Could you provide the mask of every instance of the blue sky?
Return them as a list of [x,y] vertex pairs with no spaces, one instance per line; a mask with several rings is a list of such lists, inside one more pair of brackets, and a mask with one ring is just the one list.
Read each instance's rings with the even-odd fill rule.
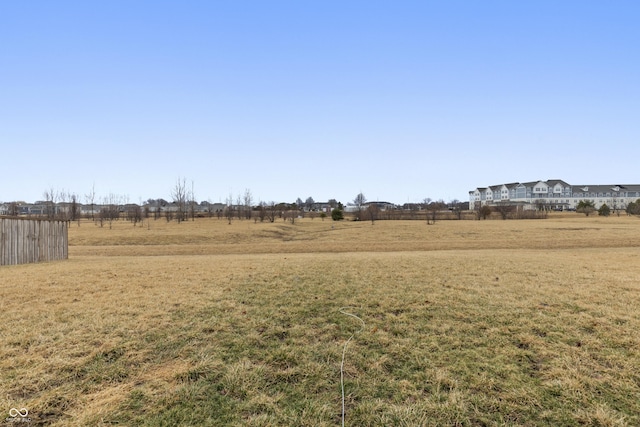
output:
[[369,199],[401,203],[425,199],[466,200],[474,187],[520,181],[563,179],[572,184],[640,184],[637,164],[640,154],[640,3],[633,1],[236,1],[58,1],[0,1],[0,201],[41,200],[45,190],[73,192],[82,197],[94,187],[98,198],[113,194],[125,196],[132,202],[160,197],[168,199],[178,179],[193,183],[197,200],[222,201],[250,189],[256,201],[293,201],[297,198],[349,202],[361,191]]

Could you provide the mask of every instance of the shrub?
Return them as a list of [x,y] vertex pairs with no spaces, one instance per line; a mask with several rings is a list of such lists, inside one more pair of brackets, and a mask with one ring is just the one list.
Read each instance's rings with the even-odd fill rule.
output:
[[583,213],[587,216],[588,216],[593,212],[596,210],[595,207],[594,202],[590,200],[580,200],[576,208],[576,212]]
[[492,210],[488,205],[484,205],[480,207],[480,208],[477,212],[478,219],[485,219],[485,220],[491,215],[492,211]]
[[629,203],[626,209],[627,214],[632,215],[640,215],[640,199],[639,199],[635,202],[633,202]]
[[331,213],[331,216],[334,221],[344,220],[343,212],[342,210],[338,208],[334,208]]
[[598,215],[603,216],[609,216],[610,214],[610,208],[605,204],[603,204],[598,210]]

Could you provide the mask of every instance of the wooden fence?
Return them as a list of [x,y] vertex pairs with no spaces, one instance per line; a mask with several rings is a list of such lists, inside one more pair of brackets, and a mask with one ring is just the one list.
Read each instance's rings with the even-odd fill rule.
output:
[[10,265],[68,259],[68,221],[37,220],[6,218],[0,218],[0,265]]

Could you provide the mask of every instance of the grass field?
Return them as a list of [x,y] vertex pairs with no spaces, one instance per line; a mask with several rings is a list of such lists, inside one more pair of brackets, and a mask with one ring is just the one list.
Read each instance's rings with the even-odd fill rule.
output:
[[340,369],[345,342],[362,327],[358,320],[339,311],[343,306],[363,320],[365,327],[349,342],[344,359],[345,425],[355,426],[640,426],[640,220],[633,217],[588,217],[566,213],[543,220],[501,221],[442,221],[430,226],[421,221],[338,222],[304,219],[293,224],[203,219],[179,224],[153,220],[137,228],[123,220],[103,229],[88,222],[70,225],[70,260],[50,263],[0,267],[0,423],[13,424],[21,419],[9,415],[10,408],[28,408],[31,425],[218,426],[333,426],[342,424]]

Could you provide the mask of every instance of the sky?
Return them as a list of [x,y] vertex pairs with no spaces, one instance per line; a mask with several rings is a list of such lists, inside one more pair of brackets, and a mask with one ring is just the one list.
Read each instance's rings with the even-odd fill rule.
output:
[[98,200],[114,194],[135,203],[152,198],[168,199],[178,182],[187,182],[198,201],[224,202],[250,191],[255,202],[335,199],[347,204],[361,191],[367,199],[400,203],[431,200],[468,200],[471,189],[505,183],[557,179],[573,184],[640,184],[640,3],[636,1],[504,1],[252,0],[177,1],[145,0],[52,1],[0,1],[0,201],[38,201],[48,191],[78,195],[81,202],[92,191]]

